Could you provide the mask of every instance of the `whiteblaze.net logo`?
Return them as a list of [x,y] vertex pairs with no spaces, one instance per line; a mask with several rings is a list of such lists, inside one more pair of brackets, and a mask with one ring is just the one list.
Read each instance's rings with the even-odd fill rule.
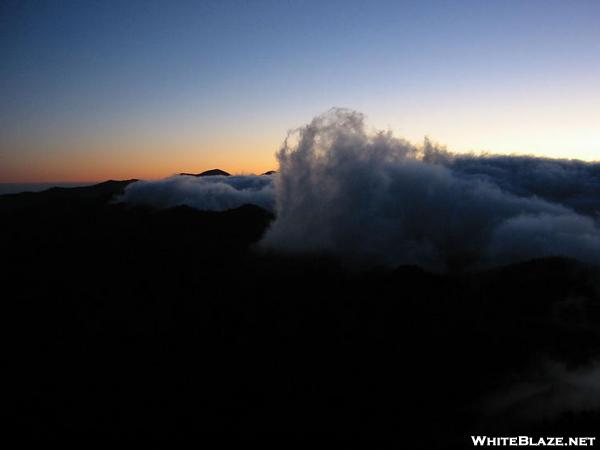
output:
[[596,437],[544,437],[516,436],[505,437],[477,436],[470,436],[474,446],[490,447],[505,446],[536,447],[579,447],[590,447],[594,446]]

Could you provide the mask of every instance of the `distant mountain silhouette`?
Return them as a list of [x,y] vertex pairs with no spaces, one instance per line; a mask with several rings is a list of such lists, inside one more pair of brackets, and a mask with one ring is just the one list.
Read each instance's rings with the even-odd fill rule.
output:
[[225,171],[218,169],[211,169],[198,174],[188,173],[181,173],[178,175],[185,176],[203,177],[208,176],[230,176],[231,174]]
[[273,170],[269,170],[271,171],[268,171],[262,174],[263,175],[272,175],[277,173],[277,171]]

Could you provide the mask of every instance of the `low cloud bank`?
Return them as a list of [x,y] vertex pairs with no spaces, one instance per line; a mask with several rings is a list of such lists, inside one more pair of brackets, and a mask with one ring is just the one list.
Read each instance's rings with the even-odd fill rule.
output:
[[166,208],[184,205],[202,210],[221,211],[236,208],[246,204],[253,204],[269,210],[273,210],[274,200],[272,181],[272,176],[213,176],[199,177],[183,175],[178,175],[163,180],[153,181],[138,181],[127,186],[123,195],[119,200],[127,203],[152,206],[160,208]]
[[342,256],[345,260],[389,265],[416,264],[435,270],[482,267],[537,257],[560,255],[600,263],[600,232],[596,219],[600,206],[600,165],[587,163],[528,157],[455,155],[426,141],[422,146],[416,146],[387,132],[368,132],[362,113],[336,108],[290,134],[279,153],[279,175],[275,181],[276,218],[263,241],[263,246],[291,252],[323,252]]
[[530,157],[526,156],[513,156],[491,155],[480,157],[457,155],[451,156],[447,152],[434,152],[428,159],[444,164],[460,177],[467,179],[481,179],[494,184],[506,192],[519,196],[536,196],[543,199],[565,205],[577,212],[584,214],[597,215],[600,211],[600,164],[580,161]]

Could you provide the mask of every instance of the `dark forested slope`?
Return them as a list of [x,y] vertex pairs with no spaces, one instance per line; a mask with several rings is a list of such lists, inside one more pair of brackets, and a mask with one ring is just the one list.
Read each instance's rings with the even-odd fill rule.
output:
[[570,433],[595,430],[597,388],[579,383],[592,370],[600,348],[599,269],[561,258],[530,261],[485,272],[443,275],[428,273],[416,267],[364,271],[346,270],[341,262],[318,256],[289,257],[262,252],[256,245],[273,215],[253,205],[218,213],[180,207],[164,210],[132,207],[110,201],[128,182],[104,183],[96,186],[0,197],[0,251],[5,264],[1,272],[3,319],[11,379],[7,386],[16,399],[14,414],[22,436],[53,437],[76,434],[99,437],[148,437],[173,438],[209,432],[222,432],[250,437],[263,433],[288,433],[292,437],[312,432],[376,440],[394,439],[413,448],[471,447],[469,434]]

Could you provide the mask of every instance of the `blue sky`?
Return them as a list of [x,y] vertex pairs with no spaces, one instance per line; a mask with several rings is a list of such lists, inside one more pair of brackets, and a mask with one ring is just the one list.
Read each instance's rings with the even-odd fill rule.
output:
[[600,160],[600,1],[225,1],[213,1],[0,1],[0,75],[0,181],[73,181],[126,177],[155,177],[216,166],[239,172],[268,170],[275,166],[274,154],[288,129],[301,125],[335,105],[363,111],[374,127],[387,128],[411,140],[420,140],[426,135],[456,151],[480,150]]

